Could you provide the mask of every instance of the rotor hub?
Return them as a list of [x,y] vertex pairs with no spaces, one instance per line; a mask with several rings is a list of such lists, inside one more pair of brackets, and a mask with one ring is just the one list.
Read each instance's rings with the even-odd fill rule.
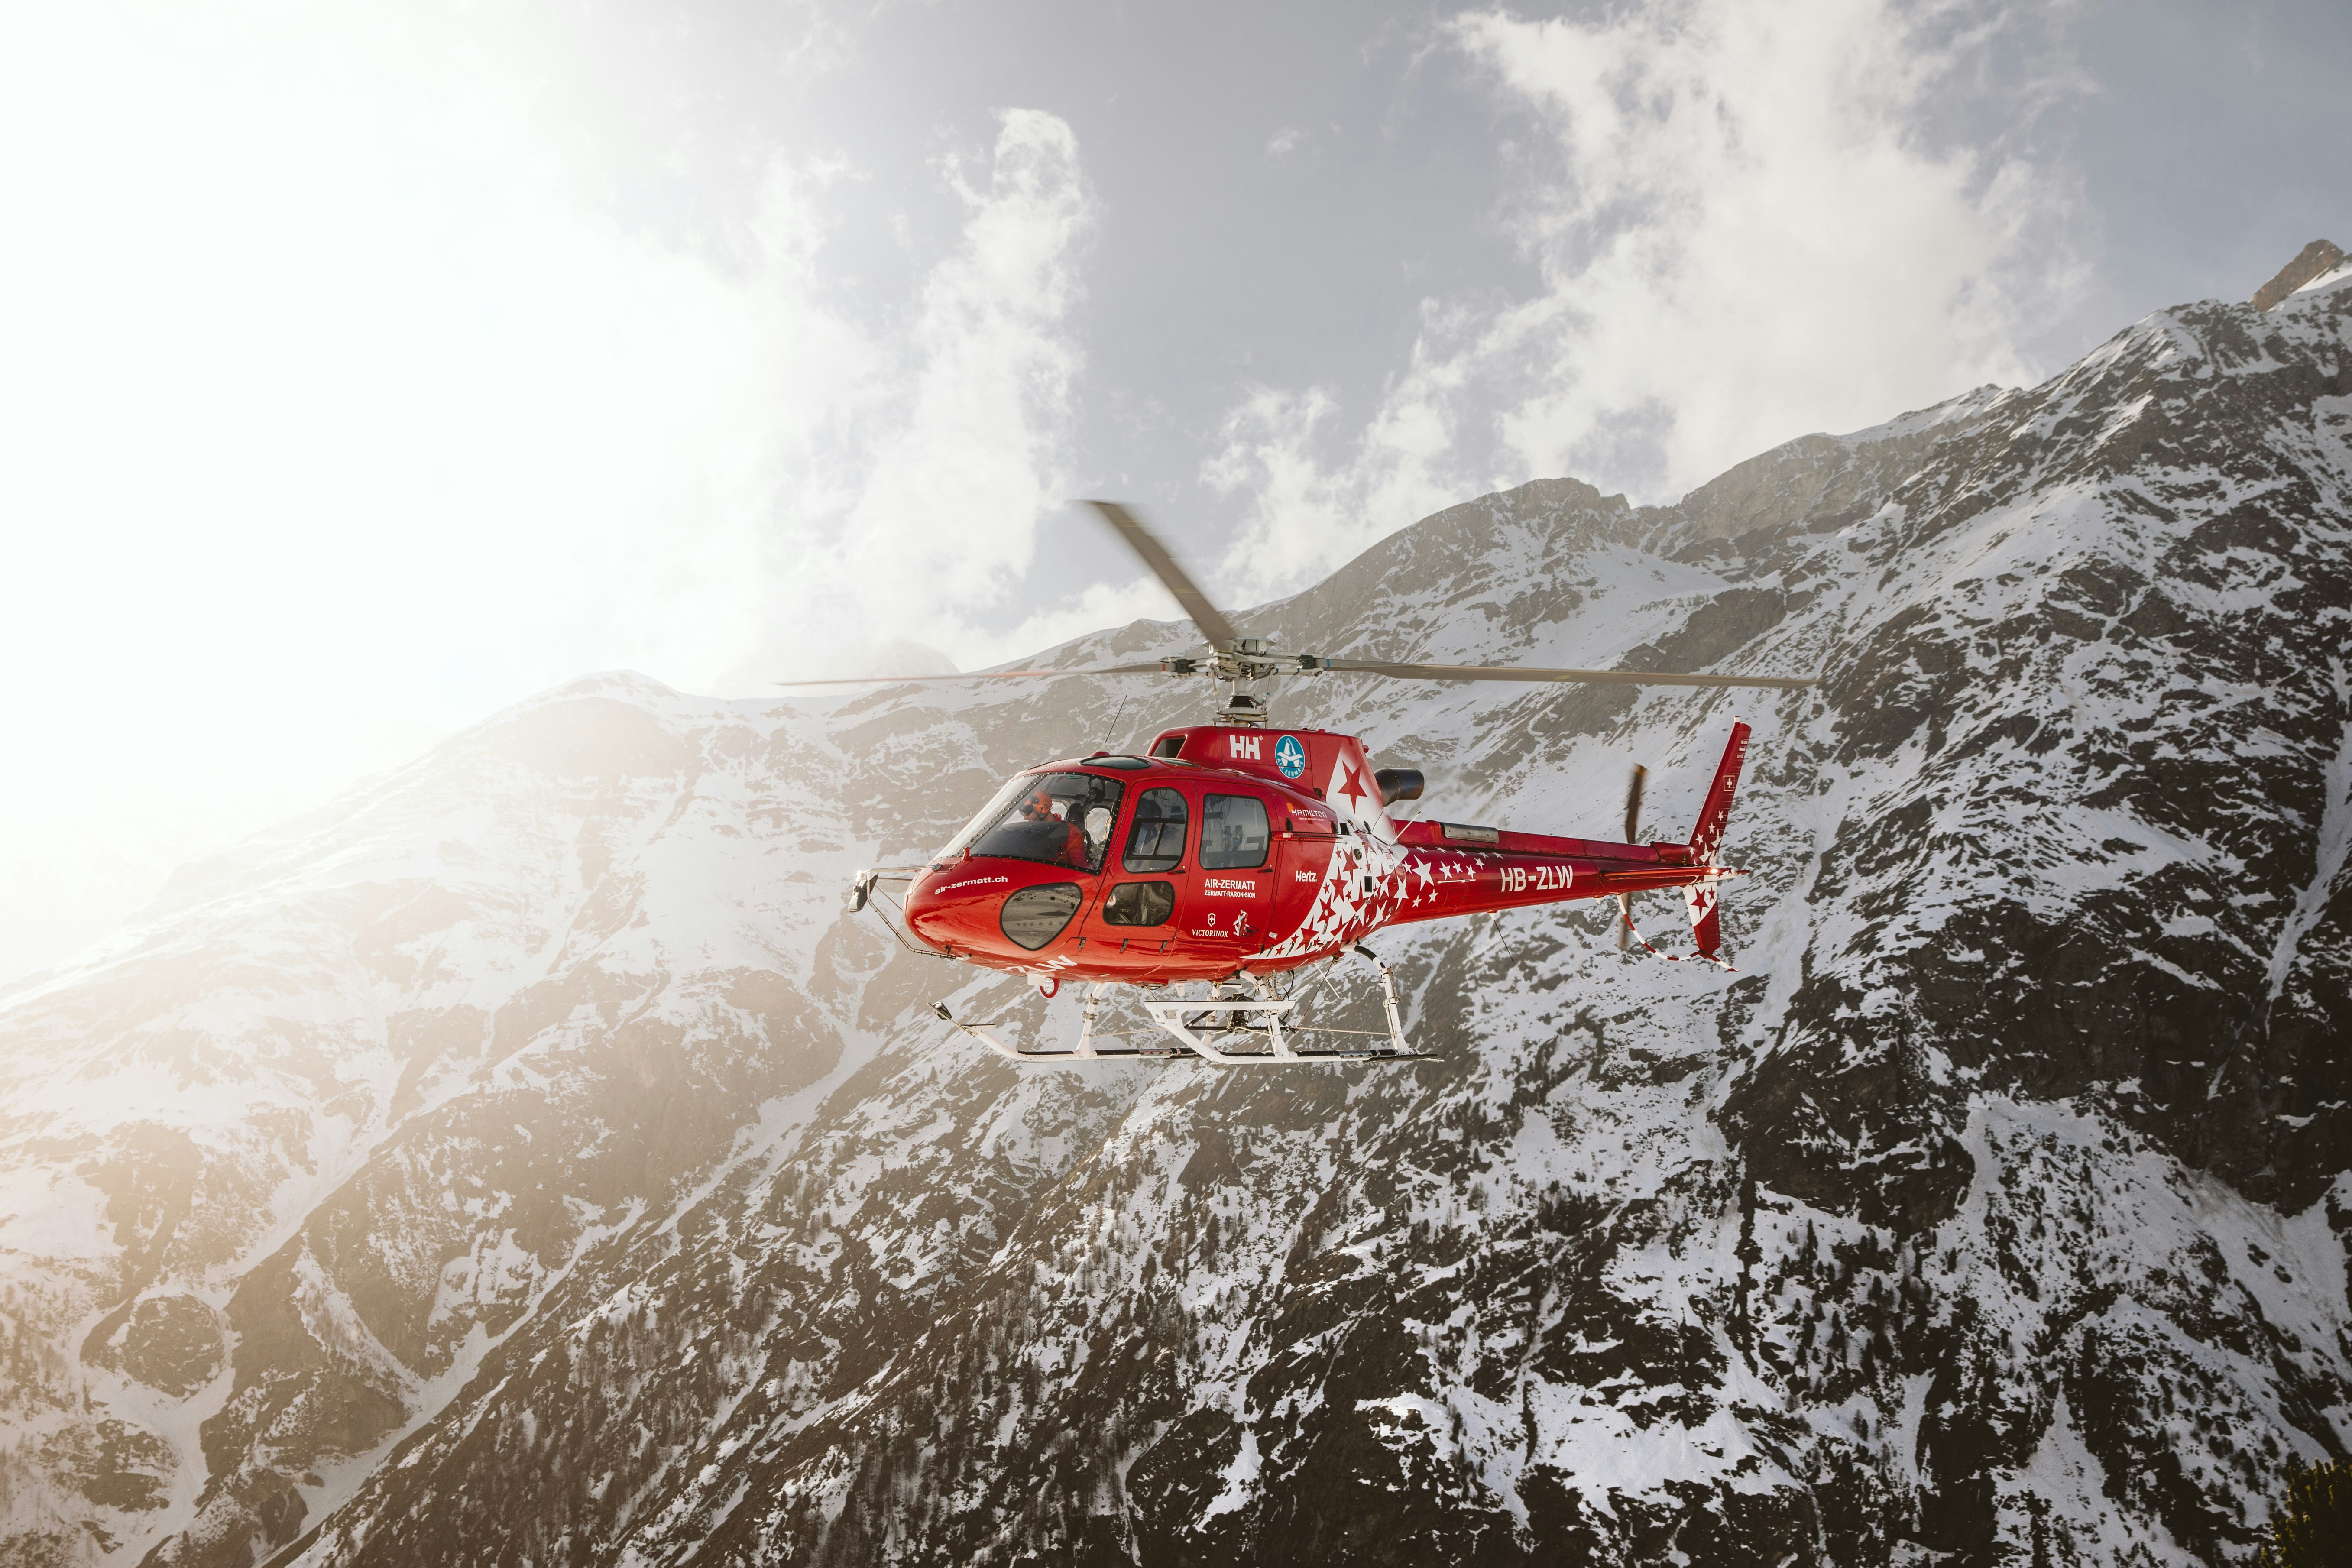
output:
[[1161,659],[1160,668],[1166,673],[1178,676],[1202,675],[1230,689],[1216,714],[1219,724],[1261,729],[1269,721],[1265,697],[1241,689],[1280,676],[1318,675],[1332,667],[1328,658],[1273,652],[1262,639],[1237,638],[1202,657],[1172,657]]

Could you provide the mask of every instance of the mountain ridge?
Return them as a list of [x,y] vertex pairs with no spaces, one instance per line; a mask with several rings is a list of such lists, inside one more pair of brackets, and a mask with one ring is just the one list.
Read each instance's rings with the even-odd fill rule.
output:
[[[2036,389],[1983,389],[1846,437],[1801,437],[1658,509],[1549,479],[1444,510],[1251,619],[1294,647],[1447,659],[1825,670],[1821,689],[1740,702],[1759,729],[1731,845],[1756,874],[1730,900],[1737,975],[1617,959],[1600,917],[1508,915],[1387,943],[1432,1064],[1293,1079],[1123,1067],[1022,1076],[939,1039],[928,1003],[1057,1028],[1045,1000],[901,952],[839,901],[850,869],[941,840],[1005,773],[1191,712],[1191,691],[1068,677],[985,693],[891,690],[805,705],[698,700],[625,674],[588,678],[496,715],[268,844],[216,862],[88,965],[0,994],[0,1179],[9,1183],[4,1542],[30,1562],[383,1562],[1650,1561],[2226,1562],[2249,1555],[2267,1474],[2352,1443],[2343,1041],[2352,980],[2352,700],[2330,656],[2352,611],[2352,360],[2345,290],[2157,312]],[[1374,736],[1381,759],[1429,769],[1434,810],[1549,830],[1593,829],[1635,755],[1653,764],[1652,819],[1686,822],[1732,704],[1712,694],[1353,688],[1330,676],[1276,695],[1278,714]],[[1181,649],[1181,628],[1142,622],[1055,649],[1068,664]]]

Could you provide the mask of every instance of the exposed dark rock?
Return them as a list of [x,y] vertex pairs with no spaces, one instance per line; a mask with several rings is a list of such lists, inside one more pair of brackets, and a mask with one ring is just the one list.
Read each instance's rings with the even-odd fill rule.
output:
[[190,1295],[171,1294],[145,1298],[108,1317],[85,1342],[82,1357],[85,1363],[113,1368],[167,1394],[184,1398],[210,1384],[226,1359],[218,1317],[211,1308]]
[[2324,238],[2312,240],[2272,279],[2253,294],[2251,302],[2257,311],[2268,311],[2306,284],[2340,264],[2346,258],[2342,248]]

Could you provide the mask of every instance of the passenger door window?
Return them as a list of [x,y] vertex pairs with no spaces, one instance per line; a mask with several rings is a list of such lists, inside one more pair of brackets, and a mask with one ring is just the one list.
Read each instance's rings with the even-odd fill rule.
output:
[[1268,816],[1264,801],[1256,797],[1210,794],[1203,796],[1200,864],[1202,869],[1255,868],[1265,865],[1270,839]]

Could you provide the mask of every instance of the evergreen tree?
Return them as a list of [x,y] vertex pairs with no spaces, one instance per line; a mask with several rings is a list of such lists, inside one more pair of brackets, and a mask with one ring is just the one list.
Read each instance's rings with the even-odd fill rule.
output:
[[2272,1522],[2272,1540],[2264,1545],[2257,1560],[2259,1568],[2335,1568],[2352,1562],[2352,1458],[2313,1468],[2290,1461],[2286,1503]]

